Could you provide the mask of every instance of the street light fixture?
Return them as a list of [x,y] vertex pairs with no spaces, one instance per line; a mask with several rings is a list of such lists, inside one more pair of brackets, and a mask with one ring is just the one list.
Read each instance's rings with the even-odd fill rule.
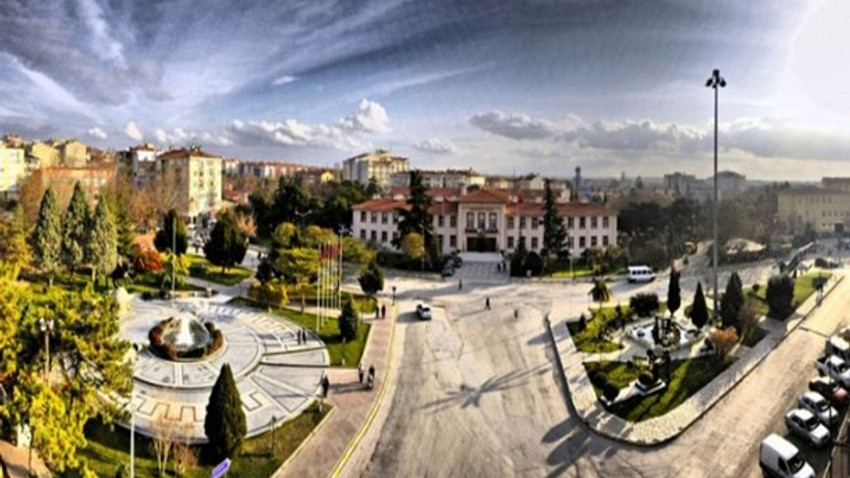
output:
[[713,206],[713,244],[712,248],[713,254],[713,317],[716,321],[718,314],[718,251],[719,247],[718,242],[718,93],[719,89],[726,86],[726,82],[724,78],[720,76],[720,69],[714,69],[705,86],[714,89],[714,159]]

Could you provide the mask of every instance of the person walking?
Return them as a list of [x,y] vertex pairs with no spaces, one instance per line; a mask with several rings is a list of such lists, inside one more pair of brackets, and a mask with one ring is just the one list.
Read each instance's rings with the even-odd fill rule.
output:
[[358,364],[357,370],[358,374],[358,382],[362,384],[363,383],[364,373],[363,369],[361,364]]
[[485,310],[491,310],[490,298],[488,297],[486,297],[485,302]]
[[370,365],[370,366],[368,370],[369,377],[370,377],[372,381],[374,381],[375,373],[375,369],[374,365]]
[[458,289],[461,290],[462,290],[463,286],[462,279],[459,279],[458,285]]
[[518,309],[515,309],[514,314],[514,318],[517,319],[518,319]]
[[381,309],[381,318],[384,319],[386,318],[386,305],[384,304],[382,304]]
[[330,383],[327,375],[324,375],[321,385],[322,389],[322,398],[326,399],[327,398],[330,385]]

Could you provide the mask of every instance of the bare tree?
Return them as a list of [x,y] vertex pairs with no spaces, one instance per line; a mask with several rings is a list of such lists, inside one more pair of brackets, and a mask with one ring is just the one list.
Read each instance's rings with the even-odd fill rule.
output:
[[738,314],[738,322],[741,328],[740,334],[742,343],[748,343],[757,329],[761,318],[760,311],[755,299],[748,296]]
[[198,454],[196,448],[191,445],[188,439],[192,430],[192,424],[185,422],[180,422],[178,429],[178,435],[173,447],[173,457],[174,469],[177,476],[181,476],[186,472],[198,465]]
[[158,472],[159,476],[165,476],[169,457],[172,450],[178,437],[181,426],[181,422],[177,420],[169,419],[164,411],[156,416],[158,417],[153,421],[153,433],[151,446],[157,458]]

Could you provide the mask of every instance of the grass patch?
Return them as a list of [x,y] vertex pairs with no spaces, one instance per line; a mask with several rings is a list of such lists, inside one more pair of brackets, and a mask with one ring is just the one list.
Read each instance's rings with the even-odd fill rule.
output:
[[[373,297],[369,297],[361,294],[350,294],[358,311],[362,314],[374,314],[377,309],[377,299]],[[291,306],[300,306],[301,302],[301,292],[296,284],[286,284],[287,295]],[[310,306],[317,306],[319,302],[315,285],[305,291],[305,305]],[[343,291],[342,295],[343,301],[349,293]]]
[[[331,406],[325,405],[323,414],[319,414],[317,407],[314,403],[303,413],[281,426],[274,432],[268,432],[245,441],[241,454],[233,460],[228,476],[267,478],[292,454],[299,445],[329,412]],[[98,418],[86,424],[85,432],[88,442],[87,447],[77,452],[98,476],[113,477],[120,462],[129,464],[129,455],[130,433],[125,429],[117,426],[111,427],[102,423]],[[157,477],[157,464],[156,457],[151,448],[151,439],[136,433],[135,442],[135,475],[142,478]],[[202,464],[182,475],[189,478],[209,477],[215,464]],[[275,452],[273,457],[270,453],[273,438],[275,443]],[[175,476],[170,463],[168,476]]]
[[223,273],[222,268],[210,263],[205,257],[189,254],[184,255],[188,259],[190,276],[223,285],[230,286],[236,285],[253,276],[253,271],[239,266],[229,268]]
[[[42,274],[21,273],[20,282],[25,285],[31,299],[38,304],[47,304],[56,299],[55,294],[61,291],[78,292],[83,290],[91,281],[90,272],[83,270],[72,274],[65,272],[57,274],[53,282],[53,287],[48,290],[48,278]],[[160,290],[160,276],[155,273],[141,273],[136,275],[123,285],[129,293],[151,292],[155,293]],[[203,290],[202,288],[183,282],[178,281],[176,291],[194,291]],[[95,291],[106,293],[111,292],[113,285],[110,279],[108,287],[104,287],[102,279],[98,279]],[[168,279],[166,289],[170,291],[170,279]]]
[[[815,281],[828,279],[832,276],[832,272],[816,271],[800,276],[795,280],[794,293],[791,307],[795,310],[811,296],[815,291]],[[749,297],[755,298],[759,307],[759,312],[763,315],[768,315],[769,309],[766,299],[766,290],[767,288],[765,284],[760,284],[758,292],[754,292],[750,287],[746,292]]]
[[[622,348],[618,343],[602,338],[602,333],[613,322],[616,317],[615,306],[608,306],[600,309],[593,306],[585,316],[588,318],[585,329],[581,331],[579,322],[572,322],[567,324],[574,343],[576,347],[580,352],[589,353],[605,353],[618,351]],[[630,307],[622,303],[621,308],[624,316],[628,317],[630,313]],[[666,303],[662,302],[658,313],[663,315],[667,310]],[[640,317],[635,320],[642,320]]]
[[[332,366],[341,366],[344,362],[346,366],[354,366],[360,361],[368,336],[371,325],[361,321],[358,327],[356,340],[351,342],[343,343],[339,330],[337,319],[325,319],[324,324],[320,326],[318,333],[320,339],[326,344]],[[290,320],[312,331],[316,331],[317,315],[309,313],[302,313],[296,310],[272,308],[272,313]],[[261,309],[268,309],[253,300],[239,297],[230,300],[228,304]]]
[[[584,277],[593,276],[596,272],[582,259],[574,259],[571,268],[569,259],[565,258],[560,258],[551,261],[548,265],[545,275],[551,277],[557,278]],[[612,271],[608,271],[603,274],[604,276],[624,274],[626,270],[625,268],[619,268]]]
[[[639,396],[617,403],[609,407],[609,411],[629,421],[638,422],[660,416],[674,409],[705,386],[714,378],[731,365],[731,361],[720,361],[715,357],[699,357],[683,360],[678,360],[671,362],[671,380],[665,391],[648,396]],[[603,361],[584,364],[589,374],[598,369],[605,373],[609,380],[617,386],[623,388],[636,379],[641,371],[639,367],[631,367],[625,362]],[[597,396],[601,396],[601,391],[595,388]]]

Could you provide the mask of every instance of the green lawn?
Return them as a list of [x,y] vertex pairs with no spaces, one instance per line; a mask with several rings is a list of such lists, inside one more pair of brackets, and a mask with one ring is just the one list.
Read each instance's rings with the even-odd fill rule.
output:
[[[319,329],[319,337],[326,344],[332,366],[341,366],[345,357],[345,366],[356,366],[359,362],[365,347],[371,325],[361,322],[358,327],[357,340],[343,344],[336,319],[326,319]],[[272,308],[272,313],[288,319],[312,331],[316,331],[317,315],[309,313],[302,313],[296,310]],[[267,309],[252,300],[240,297],[232,299],[229,304],[263,309]]]
[[[611,412],[629,421],[638,422],[662,415],[674,409],[702,388],[732,363],[728,361],[720,361],[713,357],[699,357],[690,359],[673,361],[671,365],[671,381],[666,390],[649,396],[640,396],[616,403],[608,408]],[[611,382],[622,389],[637,378],[641,370],[636,367],[631,367],[625,362],[602,361],[584,364],[588,372],[592,374],[598,365]],[[601,391],[595,387],[597,396],[601,396]]]
[[[833,276],[831,272],[816,271],[800,276],[795,280],[794,295],[791,308],[796,309],[815,292],[814,281],[818,279],[827,279]],[[768,306],[766,300],[766,284],[760,284],[758,293],[753,293],[751,288],[746,291],[749,296],[756,298],[760,312],[763,316],[768,314]]]
[[223,272],[221,266],[216,266],[209,262],[205,257],[191,254],[186,254],[189,264],[190,275],[196,278],[213,282],[219,284],[230,286],[236,285],[240,283],[244,280],[253,276],[254,272],[248,269],[240,267],[232,267]]
[[[601,312],[597,305],[590,308],[588,313],[584,313],[587,319],[585,330],[580,331],[579,322],[573,322],[567,324],[574,343],[580,352],[591,353],[604,353],[617,351],[621,348],[620,345],[609,340],[599,340],[600,333],[604,330],[606,324],[614,320],[616,316],[615,311],[615,306],[610,306],[602,307]],[[623,303],[621,306],[624,316],[628,316],[630,312],[630,307]],[[658,313],[662,314],[667,311],[666,302],[661,302]]]
[[[351,294],[357,309],[361,314],[374,314],[377,307],[377,299],[360,294]],[[299,290],[296,285],[287,285],[287,294],[291,306],[300,306],[301,300],[301,295]],[[305,305],[312,306],[318,305],[317,289],[313,286],[305,292]],[[344,300],[348,293],[343,291],[342,297]]]
[[[32,299],[40,304],[50,303],[54,299],[53,294],[57,291],[81,291],[90,283],[91,279],[90,273],[86,271],[80,271],[72,275],[65,272],[57,274],[53,282],[53,289],[47,290],[48,281],[46,276],[39,274],[21,274],[20,279],[26,286]],[[126,283],[125,286],[128,292],[150,292],[157,293],[160,289],[158,276],[153,273],[136,274],[132,281]],[[188,291],[201,290],[203,289],[184,282],[182,285],[178,282],[176,289],[180,291]],[[110,279],[108,288],[104,288],[102,279],[98,279],[95,289],[102,292],[111,290],[112,284]],[[170,291],[170,280],[167,285]]]
[[[587,265],[583,260],[574,260],[572,266],[572,273],[569,259],[556,259],[551,262],[545,275],[556,278],[585,277],[594,275],[594,270]],[[602,275],[612,275],[625,273],[625,268],[607,272]]]
[[[274,432],[269,432],[247,440],[244,444],[241,454],[233,460],[228,476],[264,478],[270,476],[295,450],[298,446],[329,412],[331,406],[325,406],[324,414],[319,414],[315,403],[303,413],[281,426]],[[99,477],[113,477],[119,463],[129,463],[129,451],[130,435],[128,431],[118,426],[111,428],[96,418],[87,424],[85,432],[89,443],[85,449],[78,451],[79,455]],[[135,438],[135,476],[142,478],[157,477],[157,461],[151,447],[151,440],[138,434]],[[209,477],[215,464],[201,464],[182,476],[190,478]],[[276,443],[274,456],[270,455],[272,440]],[[173,469],[170,463],[168,476],[173,476]]]

